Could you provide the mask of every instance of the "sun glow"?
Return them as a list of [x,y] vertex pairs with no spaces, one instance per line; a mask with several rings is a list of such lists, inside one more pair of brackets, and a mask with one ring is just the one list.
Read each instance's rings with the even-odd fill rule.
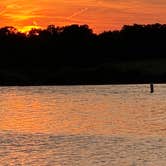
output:
[[27,25],[29,26],[18,27],[18,31],[22,32],[23,33],[27,33],[32,29],[41,29],[41,26],[35,25]]

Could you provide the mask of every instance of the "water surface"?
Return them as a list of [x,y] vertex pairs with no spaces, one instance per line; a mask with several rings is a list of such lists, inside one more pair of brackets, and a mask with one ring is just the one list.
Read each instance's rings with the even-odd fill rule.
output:
[[30,87],[0,87],[0,165],[16,165],[65,166],[108,166],[112,165],[127,166],[143,165],[152,166],[166,166],[166,85],[155,85],[155,93],[150,93],[149,85],[129,85],[97,86],[52,86]]

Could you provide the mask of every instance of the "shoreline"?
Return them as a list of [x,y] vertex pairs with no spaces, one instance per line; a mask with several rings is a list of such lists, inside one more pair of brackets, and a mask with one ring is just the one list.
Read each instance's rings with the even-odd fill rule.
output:
[[36,83],[38,84],[34,83],[12,83],[0,84],[1,87],[16,86],[21,86],[19,87],[28,86],[26,87],[31,86],[102,86],[107,85],[105,86],[110,85],[136,85],[151,84],[151,83],[156,84],[166,84],[166,82],[113,82],[111,83],[86,83],[88,84],[84,83],[73,83],[69,84],[71,83],[64,84],[66,83],[60,84],[58,84],[54,83],[56,84],[50,83],[43,84],[41,83],[42,84]]

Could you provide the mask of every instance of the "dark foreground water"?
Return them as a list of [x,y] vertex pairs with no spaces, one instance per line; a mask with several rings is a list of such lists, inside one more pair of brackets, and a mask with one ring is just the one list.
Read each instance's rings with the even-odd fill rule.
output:
[[166,166],[166,85],[155,85],[155,93],[150,94],[149,85],[116,85],[112,86],[54,86],[32,87],[0,87],[0,165],[5,166],[25,166],[115,166]]

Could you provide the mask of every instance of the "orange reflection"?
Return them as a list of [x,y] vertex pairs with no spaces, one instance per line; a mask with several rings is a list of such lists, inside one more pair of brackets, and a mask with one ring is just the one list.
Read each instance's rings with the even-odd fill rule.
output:
[[[77,94],[73,93],[68,93],[64,94],[58,91],[53,94],[54,88],[50,87],[51,93],[49,89],[43,90],[47,93],[45,93],[36,87],[33,89],[28,89],[25,91],[17,89],[13,90],[10,92],[6,92],[0,95],[1,116],[0,117],[0,129],[1,131],[5,130],[21,132],[36,133],[70,134],[99,134],[110,135],[114,134],[119,135],[137,135],[141,136],[148,135],[166,135],[164,114],[165,116],[165,99],[163,103],[162,98],[158,96],[154,98],[145,94],[135,93],[134,96],[130,96],[130,94],[120,93],[119,96],[115,94],[110,95],[108,90],[109,95],[95,94],[91,95],[81,92]],[[34,90],[38,90],[37,94]],[[65,93],[65,90],[61,91]]]
[[42,106],[40,102],[36,100],[29,100],[22,96],[18,96],[14,94],[13,93],[11,97],[6,98],[7,102],[7,107],[5,104],[4,109],[8,110],[3,112],[3,116],[1,116],[1,121],[0,126],[1,130],[10,130],[24,132],[29,132],[27,131],[34,132],[41,131],[43,126],[40,124],[44,124],[43,123],[44,114],[42,114],[37,110],[41,110],[42,108]]

